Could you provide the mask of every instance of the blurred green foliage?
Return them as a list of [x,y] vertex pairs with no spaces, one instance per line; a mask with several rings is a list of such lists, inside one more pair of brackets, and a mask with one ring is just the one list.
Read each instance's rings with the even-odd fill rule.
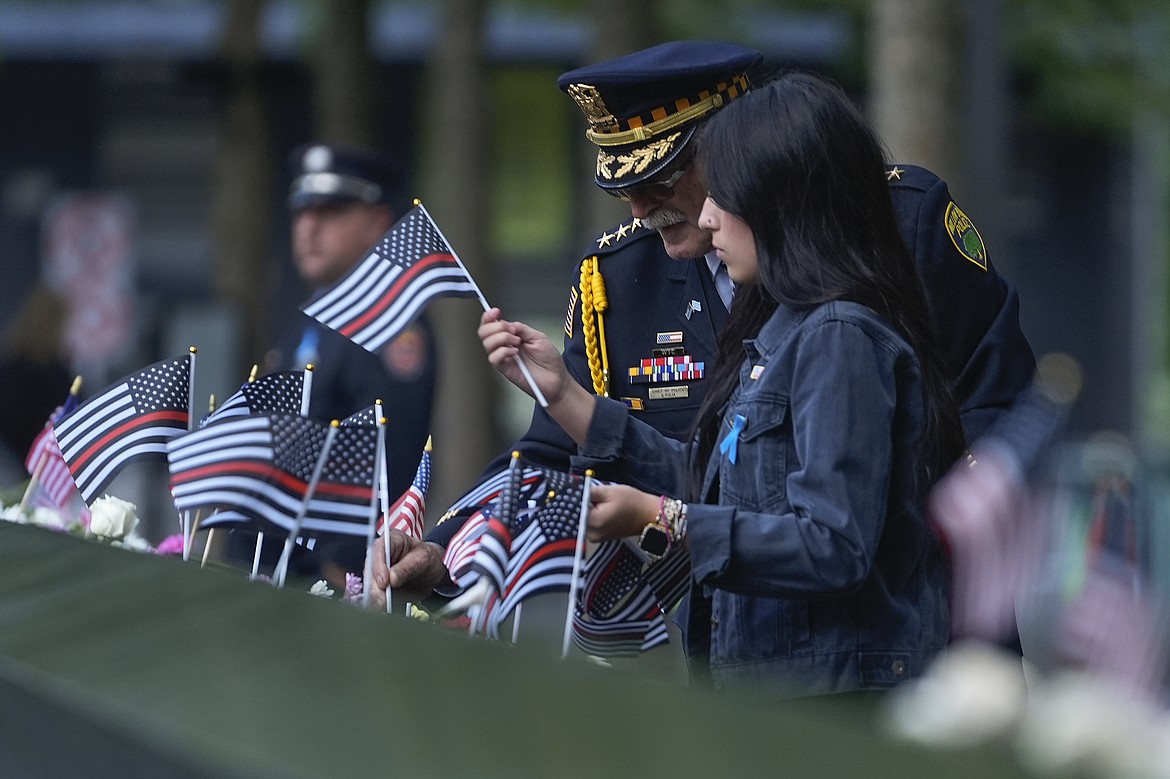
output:
[[1067,127],[1121,134],[1129,131],[1135,109],[1141,106],[1165,113],[1170,107],[1170,57],[1166,48],[1170,40],[1170,4],[1162,0],[1011,0],[1008,7],[1007,40],[1019,81],[1020,107],[1027,118],[1057,123]]
[[491,82],[495,126],[492,139],[491,244],[499,251],[518,260],[530,258],[546,259],[569,239],[574,178],[572,173],[574,125],[573,107],[555,87],[558,70],[528,66],[493,70]]

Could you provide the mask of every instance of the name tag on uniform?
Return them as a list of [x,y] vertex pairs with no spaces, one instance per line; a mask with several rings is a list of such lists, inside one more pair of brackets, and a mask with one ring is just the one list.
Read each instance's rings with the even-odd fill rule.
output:
[[753,380],[758,380],[762,375],[764,373],[765,367],[764,365],[756,365],[751,368],[750,374],[750,378]]
[[689,398],[689,386],[683,385],[682,386],[660,387],[652,387],[648,389],[648,399],[653,400]]
[[670,332],[660,332],[656,334],[656,344],[669,344],[682,343],[683,339],[683,331],[672,331]]

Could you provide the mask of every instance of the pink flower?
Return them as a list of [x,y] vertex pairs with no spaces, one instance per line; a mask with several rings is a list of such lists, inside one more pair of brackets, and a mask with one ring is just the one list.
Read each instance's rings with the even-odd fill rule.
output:
[[356,603],[360,601],[363,593],[363,577],[352,573],[346,572],[346,582],[345,593],[342,597],[345,602]]
[[171,535],[163,539],[157,546],[154,551],[158,554],[163,555],[181,555],[183,550],[183,535],[180,533]]

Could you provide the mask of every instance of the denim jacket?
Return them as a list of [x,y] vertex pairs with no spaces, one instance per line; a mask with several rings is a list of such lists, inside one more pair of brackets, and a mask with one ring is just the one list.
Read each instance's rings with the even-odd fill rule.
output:
[[[688,505],[688,542],[693,578],[684,630],[688,658],[693,671],[709,670],[717,688],[740,686],[795,696],[887,687],[921,673],[926,662],[947,643],[947,561],[924,516],[927,486],[917,477],[917,442],[925,423],[921,367],[912,349],[883,318],[860,304],[838,301],[800,312],[781,306],[746,348],[739,384],[722,415],[720,441],[706,463],[702,503]],[[581,454],[623,462],[623,480],[648,491],[679,495],[683,481],[687,449],[629,416],[624,404],[600,399]]]

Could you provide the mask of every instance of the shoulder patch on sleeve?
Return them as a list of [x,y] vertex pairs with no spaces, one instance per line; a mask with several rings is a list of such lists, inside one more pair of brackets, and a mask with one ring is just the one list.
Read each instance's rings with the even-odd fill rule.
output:
[[987,270],[987,252],[981,236],[971,221],[961,209],[952,201],[947,206],[944,217],[947,233],[955,247],[962,256],[985,271]]
[[418,324],[413,324],[393,339],[382,350],[381,357],[383,364],[391,376],[401,381],[412,381],[422,374],[428,363],[428,335]]
[[578,298],[578,290],[575,286],[570,288],[569,300],[564,325],[565,333],[567,338],[573,339],[573,327],[575,308]]

